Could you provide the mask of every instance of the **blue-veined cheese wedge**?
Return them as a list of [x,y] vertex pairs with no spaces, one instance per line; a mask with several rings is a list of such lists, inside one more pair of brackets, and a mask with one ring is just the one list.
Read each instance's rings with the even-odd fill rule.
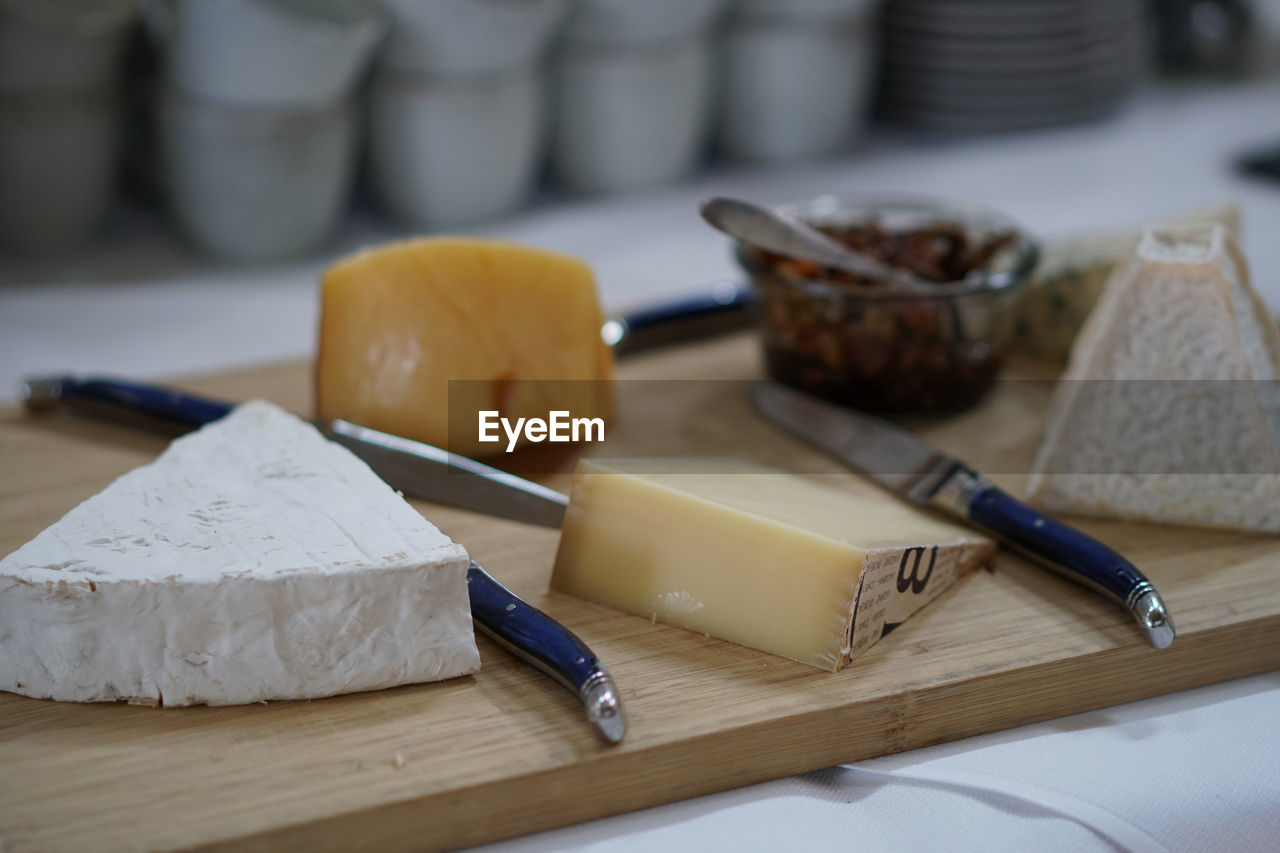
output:
[[[1109,278],[1128,263],[1141,238],[1142,228],[1131,228],[1104,233],[1075,236],[1049,244],[1019,306],[1019,316],[1014,328],[1014,342],[1019,350],[1065,363],[1076,338],[1098,300]],[[1221,205],[1187,212],[1152,224],[1182,226],[1200,223],[1221,224],[1234,235],[1240,235],[1240,211],[1234,203]]]

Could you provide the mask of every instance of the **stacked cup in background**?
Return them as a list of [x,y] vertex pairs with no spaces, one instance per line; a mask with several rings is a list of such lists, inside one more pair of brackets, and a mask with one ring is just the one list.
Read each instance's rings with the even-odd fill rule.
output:
[[727,3],[717,0],[578,0],[567,22],[564,37],[554,63],[555,92],[552,163],[556,179],[569,190],[585,193],[614,193],[657,185],[685,177],[699,161],[711,128],[714,80],[711,36]]
[[832,155],[845,150],[867,115],[876,58],[875,0],[740,0],[722,42],[722,100],[718,128],[718,149],[733,159],[754,162],[779,163]]
[[371,86],[369,105],[369,173],[375,191],[386,207],[404,222],[423,229],[450,228],[472,224],[519,208],[528,200],[543,153],[546,97],[541,61],[569,6],[569,0],[383,0],[392,17],[390,36]]
[[0,0],[0,248],[23,252],[51,252],[76,244],[94,230],[109,204],[115,184],[118,143],[118,108],[122,47],[134,14],[133,0]]
[[370,0],[150,0],[144,6],[151,29],[159,35],[164,55],[164,84],[159,106],[159,136],[164,185],[171,212],[190,240],[212,256],[235,261],[269,261],[299,256],[316,247],[331,231],[345,208],[352,183],[359,114],[355,94],[364,71],[385,31],[385,18]]

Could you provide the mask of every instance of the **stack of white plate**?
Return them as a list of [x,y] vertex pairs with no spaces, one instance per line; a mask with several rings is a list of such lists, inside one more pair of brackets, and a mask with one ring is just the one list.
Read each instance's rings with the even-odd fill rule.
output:
[[902,123],[938,131],[961,133],[1009,130],[1070,123],[1105,117],[1118,109],[1142,80],[1148,63],[1148,29],[1145,0],[888,0],[885,9],[882,105],[887,116]]

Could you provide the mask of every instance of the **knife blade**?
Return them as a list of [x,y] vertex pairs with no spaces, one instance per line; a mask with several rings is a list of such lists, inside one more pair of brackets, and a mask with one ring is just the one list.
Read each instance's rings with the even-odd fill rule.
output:
[[751,389],[756,409],[771,423],[836,458],[911,503],[943,511],[969,525],[991,533],[1037,563],[1105,595],[1128,610],[1155,649],[1164,649],[1173,642],[1176,632],[1171,616],[1155,587],[1130,561],[1099,541],[1018,501],[961,461],[933,447],[903,429],[875,417],[845,408],[775,382],[761,382]]
[[[559,529],[569,498],[560,492],[441,448],[341,420],[313,423],[330,439],[348,448],[373,468],[389,485],[416,498],[477,511],[490,515]],[[109,377],[79,377],[69,376],[28,377],[19,392],[29,410],[49,408],[63,402],[91,403],[195,429],[225,415],[231,408],[230,404],[163,386]]]
[[[392,486],[417,498],[478,511],[491,515],[559,529],[568,497],[543,486],[442,449],[341,420],[315,424],[329,437],[357,454]],[[700,339],[740,328],[751,321],[752,292],[745,282],[728,280],[608,317],[601,327],[601,339],[621,356],[684,341]],[[115,378],[56,376],[26,379],[20,394],[31,409],[63,399],[96,403],[195,428],[226,414],[226,404],[167,388]]]
[[[559,528],[568,498],[559,492],[438,448],[340,420],[323,425],[321,430],[359,456],[390,485],[416,497],[497,514]],[[606,667],[587,645],[571,631],[505,588],[473,560],[466,575],[473,620],[483,631],[501,645],[576,693],[585,707],[589,722],[605,741],[616,744],[624,738],[626,723],[620,696]],[[82,401],[105,405],[195,428],[221,418],[231,411],[233,405],[174,389],[123,380],[64,376],[27,379],[21,395],[31,410],[49,409],[62,401]]]
[[558,529],[562,524],[569,498],[562,493],[537,483],[437,447],[341,420],[335,420],[319,426],[327,437],[343,445],[360,457],[393,487],[420,499],[465,508],[495,516]]

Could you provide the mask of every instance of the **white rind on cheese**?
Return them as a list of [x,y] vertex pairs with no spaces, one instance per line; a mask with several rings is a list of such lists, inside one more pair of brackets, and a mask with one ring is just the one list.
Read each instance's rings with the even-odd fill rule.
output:
[[[1135,227],[1104,233],[1079,235],[1048,244],[1019,306],[1019,315],[1014,332],[1014,344],[1022,351],[1064,362],[1068,359],[1073,343],[1112,275],[1124,270],[1142,239],[1143,227]],[[1240,211],[1236,205],[1229,203],[1191,211],[1155,222],[1151,225],[1182,227],[1198,224],[1221,224],[1233,235],[1240,235]]]
[[738,460],[629,460],[612,463],[590,460],[578,465],[552,579],[552,588],[641,616],[835,671],[868,648],[889,629],[941,594],[961,573],[989,559],[996,547],[988,537],[918,512],[877,489],[832,488],[785,472]]
[[1135,520],[1280,532],[1280,410],[1275,395],[1280,371],[1280,337],[1267,310],[1249,282],[1247,266],[1227,231],[1220,226],[1148,229],[1126,272],[1112,281],[1079,338],[1058,390],[1047,431],[1028,484],[1028,499],[1047,510]]
[[426,520],[347,449],[324,439],[312,426],[267,402],[244,403],[225,418],[171,444],[155,462],[126,474],[0,562],[0,689],[34,697],[73,701],[119,701],[170,706],[242,704],[272,699],[313,698],[460,676],[479,669],[466,588],[467,552]]

